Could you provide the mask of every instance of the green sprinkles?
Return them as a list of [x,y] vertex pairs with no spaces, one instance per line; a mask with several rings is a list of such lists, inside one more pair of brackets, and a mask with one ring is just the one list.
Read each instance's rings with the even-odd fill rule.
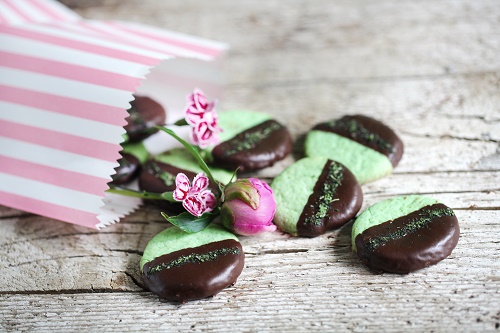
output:
[[244,135],[242,139],[236,137],[228,141],[227,142],[229,146],[227,150],[224,152],[224,156],[228,156],[233,155],[242,151],[249,150],[253,148],[261,141],[265,139],[270,136],[273,132],[282,128],[283,126],[275,121],[269,121],[269,125],[263,128],[258,128],[244,132]]
[[444,209],[440,209],[430,210],[426,209],[419,213],[419,217],[417,217],[411,220],[403,227],[393,232],[386,235],[377,237],[370,240],[365,248],[369,251],[373,251],[380,246],[389,241],[399,239],[404,237],[409,234],[416,232],[417,230],[426,226],[431,223],[434,219],[447,216],[455,216],[454,212],[449,207]]
[[237,247],[231,247],[229,248],[223,248],[207,252],[208,253],[198,254],[194,253],[176,258],[174,260],[151,267],[148,272],[149,275],[153,275],[163,270],[169,269],[191,263],[199,263],[208,262],[216,260],[219,256],[234,255],[241,255],[241,250]]
[[333,130],[338,129],[347,130],[351,135],[353,139],[358,139],[362,142],[374,144],[383,150],[393,154],[395,148],[389,143],[378,135],[369,131],[360,124],[354,119],[341,119],[339,120],[334,120],[329,122],[323,123],[323,125]]
[[164,183],[167,187],[169,187],[175,184],[175,180],[176,176],[171,173],[168,172],[161,169],[159,165],[155,162],[151,162],[151,169],[148,170],[149,173],[153,174],[156,178],[160,178]]
[[304,223],[307,224],[321,225],[322,222],[327,215],[331,207],[331,203],[340,200],[334,198],[335,193],[338,187],[341,185],[343,177],[343,167],[338,163],[331,161],[329,166],[328,173],[325,181],[322,185],[319,198],[317,202],[315,203],[318,208],[314,214],[305,218]]

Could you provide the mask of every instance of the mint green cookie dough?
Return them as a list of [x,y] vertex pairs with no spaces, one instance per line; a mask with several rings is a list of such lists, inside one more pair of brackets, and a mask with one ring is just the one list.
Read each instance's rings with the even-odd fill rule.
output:
[[346,115],[340,118],[320,123],[314,126],[307,136],[305,144],[305,152],[307,156],[324,156],[344,164],[356,177],[359,183],[364,184],[389,175],[401,160],[404,149],[403,143],[396,133],[384,123],[365,115]]
[[[218,112],[218,126],[224,130],[219,134],[220,142],[228,141],[234,137],[238,134],[246,130],[262,123],[266,121],[271,119],[271,116],[265,113],[258,112],[246,110],[230,110],[228,111]],[[210,152],[212,148],[207,148]]]
[[436,199],[418,195],[410,195],[408,196],[402,196],[389,199],[380,202],[368,208],[357,217],[353,225],[352,232],[352,245],[354,252],[356,249],[355,240],[357,236],[369,228],[397,218],[403,216],[407,215],[422,208],[423,207],[439,203]]
[[285,158],[292,151],[292,138],[286,127],[270,117],[270,115],[264,113],[245,110],[234,110],[219,113],[218,124],[222,131],[219,135],[220,140],[216,145],[206,150],[205,153],[208,161],[214,165],[229,170],[237,170],[244,172],[259,170],[271,166],[275,163]]
[[145,264],[160,256],[184,249],[197,247],[211,243],[230,239],[238,241],[237,237],[220,226],[215,224],[211,224],[201,231],[196,233],[187,233],[176,227],[175,226],[165,229],[150,240],[145,249],[140,262],[141,273]]
[[212,224],[203,230],[196,233],[186,233],[175,227],[168,228],[157,235],[147,245],[140,263],[141,275],[144,286],[162,299],[183,302],[207,297],[215,295],[225,288],[234,285],[244,266],[245,256],[241,245],[235,236],[218,225]]
[[452,209],[432,198],[416,195],[393,198],[377,203],[362,213],[354,223],[352,233],[352,246],[362,263],[376,271],[402,274],[406,274],[435,264],[449,256],[457,244],[459,239],[460,229],[457,218]]
[[297,222],[310,196],[328,158],[318,157],[316,158],[304,158],[298,161],[287,168],[273,180],[271,186],[275,196],[277,207],[274,218],[274,222],[280,230],[284,231],[293,235],[297,235]]
[[277,204],[274,222],[281,230],[296,236],[307,237],[315,237],[321,235],[330,230],[341,226],[351,220],[357,213],[361,207],[363,198],[361,187],[352,173],[341,163],[322,157],[316,158],[304,158],[291,165],[275,178],[271,186],[273,190]]
[[305,144],[305,155],[312,157],[324,156],[339,162],[343,164],[353,173],[360,184],[364,184],[386,176],[392,173],[393,167],[389,159],[384,155],[363,145],[334,133],[316,130],[313,130],[308,133]]
[[139,143],[126,143],[122,144],[122,148],[123,148],[122,152],[130,154],[134,156],[138,159],[141,164],[145,163],[149,157],[149,153],[142,142],[137,142]]

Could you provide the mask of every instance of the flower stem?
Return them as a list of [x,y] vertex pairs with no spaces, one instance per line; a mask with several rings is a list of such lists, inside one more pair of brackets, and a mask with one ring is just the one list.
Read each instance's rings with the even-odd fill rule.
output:
[[[144,191],[139,191],[128,189],[123,187],[115,186],[111,185],[110,189],[109,189],[105,192],[112,193],[127,196],[140,198],[154,200],[167,200],[168,196],[166,194],[170,192],[160,193],[155,193]],[[176,201],[174,200],[172,199],[172,201]]]
[[211,182],[218,185],[218,191],[219,197],[223,192],[222,185],[216,181],[211,172],[208,166],[195,147],[194,147],[183,139],[176,135],[175,132],[165,127],[157,126],[156,128],[163,131],[171,136],[181,143],[193,156],[196,160],[203,171],[204,171]]

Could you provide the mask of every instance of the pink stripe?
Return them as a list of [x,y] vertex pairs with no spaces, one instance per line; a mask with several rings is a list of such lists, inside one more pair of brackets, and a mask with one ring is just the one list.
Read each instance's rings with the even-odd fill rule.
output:
[[67,222],[73,223],[92,228],[96,228],[96,226],[99,222],[96,215],[92,213],[82,211],[53,204],[42,201],[41,200],[33,199],[6,192],[0,191],[0,204],[21,210]]
[[107,184],[108,180],[106,179],[65,170],[33,163],[10,158],[4,156],[0,156],[0,172],[30,179],[65,188],[100,196],[103,196],[105,191],[109,188]]
[[77,154],[108,161],[115,161],[120,158],[119,152],[121,149],[120,145],[77,136],[58,132],[2,120],[0,122],[1,136],[8,137],[12,139],[18,140]]
[[75,16],[72,15],[63,10],[62,11],[60,7],[55,7],[55,5],[51,2],[45,0],[39,1],[41,0],[31,0],[31,4],[35,7],[42,11],[47,15],[56,20],[75,20]]
[[24,20],[28,22],[34,22],[34,20],[30,17],[27,15],[16,6],[15,3],[11,3],[11,1],[9,0],[4,0],[3,3],[5,5],[8,7],[19,16]]
[[83,51],[102,55],[113,58],[120,59],[150,66],[157,64],[161,60],[158,59],[138,54],[97,45],[81,41],[60,37],[48,35],[33,31],[24,30],[20,28],[11,26],[0,26],[0,32],[2,32],[24,38],[31,39],[61,46],[72,49],[75,49]]
[[216,56],[220,54],[221,50],[216,48],[203,46],[202,45],[169,37],[165,35],[156,34],[142,30],[138,28],[129,27],[120,24],[116,22],[109,22],[109,24],[125,31],[142,36],[166,43],[175,46],[190,50],[207,55],[212,56]]
[[85,21],[71,22],[59,22],[51,21],[53,22],[48,22],[43,25],[46,26],[51,27],[67,31],[71,31],[77,34],[82,35],[86,35],[94,38],[103,39],[111,39],[110,36],[103,35],[102,33],[88,29],[87,30],[88,26]]
[[0,65],[18,69],[50,75],[103,86],[129,91],[133,91],[140,85],[141,79],[128,76],[82,66],[69,64],[52,60],[48,60],[29,56],[0,51]]
[[18,88],[0,85],[0,100],[54,112],[101,122],[113,125],[124,126],[126,123],[125,119],[128,115],[127,111],[118,107],[108,106],[92,102],[85,101],[44,93]]
[[128,45],[137,47],[160,53],[171,56],[177,56],[181,54],[179,53],[175,54],[175,53],[147,45],[147,42],[145,43],[136,42],[135,40],[140,38],[136,36],[125,35],[123,31],[120,29],[121,31],[114,33],[115,32],[110,32],[106,30],[96,26],[90,25],[83,21],[78,25],[85,28],[91,33],[97,33],[101,36],[100,38],[108,40],[115,41],[120,40]]

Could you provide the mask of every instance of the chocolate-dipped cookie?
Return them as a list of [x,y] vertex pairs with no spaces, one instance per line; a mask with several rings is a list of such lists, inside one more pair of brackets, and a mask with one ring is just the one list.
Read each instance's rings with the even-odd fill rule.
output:
[[326,122],[316,125],[307,135],[305,145],[305,152],[307,156],[324,156],[342,163],[355,175],[360,184],[376,180],[390,174],[395,166],[399,163],[403,153],[403,143],[393,130],[381,122],[369,117],[360,115],[346,116],[339,119]]
[[189,234],[176,227],[169,228],[156,235],[147,245],[140,263],[140,267],[143,282],[148,289],[163,299],[183,302],[213,296],[225,288],[234,284],[243,269],[245,256],[241,246],[236,236],[217,225],[212,224],[198,233]]
[[353,219],[361,207],[363,197],[361,187],[352,173],[340,163],[324,158],[304,158],[291,165],[275,178],[271,185],[277,202],[277,208],[273,222],[282,230],[293,235],[313,237],[323,234],[327,231],[340,226]]
[[[169,191],[174,191],[176,187],[175,182],[176,175],[183,172],[191,181],[199,173],[204,172],[193,157],[190,152],[183,148],[176,148],[157,155],[145,163],[142,168],[139,178],[139,188],[142,190],[155,193],[161,193]],[[210,168],[215,179],[223,184],[227,184],[232,179],[232,173],[223,169],[215,168]],[[179,212],[183,209],[181,203],[173,203],[162,200],[152,200],[152,201],[173,212]],[[214,192],[217,185],[210,183],[209,186]]]
[[352,231],[352,243],[354,249],[363,263],[375,270],[397,273],[408,273],[435,264],[450,255],[458,241],[460,231],[457,219],[453,211],[448,207],[434,199],[422,196],[414,195],[393,198],[375,204],[359,215],[354,223]]
[[122,158],[118,160],[119,166],[115,168],[115,173],[112,177],[112,185],[121,185],[126,184],[132,181],[138,174],[140,170],[140,163],[138,159],[133,155],[127,153],[121,152]]
[[116,173],[112,176],[112,180],[111,184],[116,185],[121,185],[126,184],[130,182],[136,178],[140,172],[141,166],[148,158],[149,154],[142,143],[129,143],[127,144],[123,144],[123,149],[121,153],[122,157],[119,161],[118,159],[119,166],[114,169]]
[[230,170],[234,170],[239,167],[239,171],[244,172],[256,170],[271,166],[276,162],[286,157],[292,151],[292,139],[286,127],[274,120],[267,114],[257,112],[242,110],[233,110],[219,113],[219,126],[224,130],[220,135],[220,143],[210,150],[213,164],[220,167]]
[[166,113],[164,108],[159,103],[148,97],[135,95],[135,99],[130,102],[131,106],[128,110],[130,116],[126,118],[127,124],[123,127],[127,132],[127,138],[129,142],[137,142],[146,138],[157,131],[152,129],[156,126],[164,125],[166,121]]

